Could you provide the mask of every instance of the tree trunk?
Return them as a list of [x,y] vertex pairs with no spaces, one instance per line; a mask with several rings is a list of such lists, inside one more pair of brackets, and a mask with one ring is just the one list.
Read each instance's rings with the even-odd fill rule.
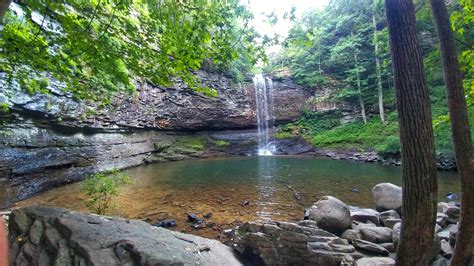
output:
[[377,85],[378,91],[379,113],[382,123],[386,122],[385,121],[384,115],[383,94],[381,71],[380,60],[378,56],[378,51],[377,34],[376,19],[375,15],[376,9],[375,0],[373,3],[373,11],[372,18],[374,34],[373,42],[374,44],[374,50],[376,66]]
[[8,9],[9,5],[11,4],[12,0],[0,0],[0,24],[3,24],[3,18],[5,14]]
[[429,94],[424,73],[423,65],[416,34],[414,5],[411,0],[385,0],[390,39],[391,54],[392,58],[400,134],[403,181],[402,232],[396,260],[398,266],[428,265],[431,255],[436,214],[437,187],[434,139]]
[[460,225],[451,265],[455,266],[460,265],[467,265],[474,253],[474,166],[472,144],[468,115],[463,86],[461,72],[455,47],[455,41],[451,26],[447,9],[443,0],[431,0],[432,10],[440,42],[441,54],[441,58],[444,71],[444,76],[447,94],[453,141],[458,171],[462,185],[462,198]]
[[354,58],[356,66],[356,77],[357,81],[358,97],[360,105],[362,118],[363,118],[364,124],[368,123],[367,122],[367,119],[366,114],[365,107],[362,96],[361,88],[361,84],[359,72],[358,68],[358,60],[357,53],[358,52],[354,53]]

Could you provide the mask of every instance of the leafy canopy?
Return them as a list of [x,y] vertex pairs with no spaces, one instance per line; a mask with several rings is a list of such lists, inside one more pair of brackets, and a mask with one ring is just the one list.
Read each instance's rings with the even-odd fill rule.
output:
[[6,16],[0,40],[0,72],[4,72],[10,85],[16,82],[24,89],[31,93],[47,92],[48,82],[52,78],[65,83],[64,91],[72,93],[77,99],[106,100],[114,93],[120,91],[134,92],[136,79],[158,85],[170,86],[175,78],[184,81],[190,88],[209,95],[216,95],[216,91],[209,88],[202,88],[193,72],[201,68],[206,64],[221,70],[226,70],[238,59],[245,59],[246,64],[254,64],[264,53],[263,48],[252,41],[256,34],[254,29],[247,27],[247,22],[253,15],[237,0],[216,1],[200,0],[82,0],[54,1],[41,0],[37,1],[23,1],[18,4],[13,4]]

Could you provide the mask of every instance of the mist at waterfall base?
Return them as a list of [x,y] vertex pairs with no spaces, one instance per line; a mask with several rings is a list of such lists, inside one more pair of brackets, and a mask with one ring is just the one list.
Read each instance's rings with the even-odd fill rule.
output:
[[267,77],[266,78],[261,74],[256,74],[253,79],[255,90],[256,112],[257,123],[258,131],[258,148],[257,155],[268,156],[272,155],[275,151],[275,147],[272,134],[275,123],[274,109],[273,100],[273,84],[271,79]]

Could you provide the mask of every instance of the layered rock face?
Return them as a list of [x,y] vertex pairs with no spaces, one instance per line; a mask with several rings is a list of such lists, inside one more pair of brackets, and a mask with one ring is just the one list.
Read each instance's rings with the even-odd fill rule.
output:
[[[68,95],[61,93],[57,83],[52,83],[50,95],[29,95],[15,88],[7,88],[11,95],[11,109],[9,113],[0,113],[0,190],[7,193],[0,193],[0,207],[5,207],[16,201],[27,198],[37,193],[65,183],[76,181],[91,173],[113,169],[121,169],[138,165],[144,163],[186,159],[184,158],[250,154],[255,151],[257,143],[254,92],[253,84],[250,80],[240,85],[220,75],[199,72],[199,75],[204,86],[216,89],[220,95],[216,97],[208,97],[189,90],[179,82],[172,88],[159,87],[141,83],[134,95],[119,95],[113,99],[110,107],[100,109],[89,103],[75,101]],[[309,97],[309,93],[289,79],[274,82],[274,98],[276,123],[292,121],[299,117]],[[284,154],[300,153],[312,149],[298,140],[291,141],[286,140],[282,148],[278,152]]]
[[10,250],[9,258],[12,265],[242,265],[231,249],[218,241],[171,231],[166,229],[154,227],[142,221],[108,217],[89,214],[77,213],[62,209],[56,209],[40,207],[30,207],[13,211],[9,221],[9,242]]

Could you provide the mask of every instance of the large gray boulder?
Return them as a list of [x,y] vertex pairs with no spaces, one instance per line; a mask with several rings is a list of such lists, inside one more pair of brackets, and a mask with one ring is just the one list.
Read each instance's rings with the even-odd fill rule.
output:
[[402,188],[393,184],[389,183],[380,183],[373,187],[372,192],[375,204],[377,211],[381,211],[394,210],[400,213],[402,204]]
[[364,227],[359,229],[362,239],[369,241],[373,243],[382,243],[391,242],[392,240],[392,229],[385,227]]
[[340,238],[305,221],[301,221],[296,223],[282,222],[255,223],[251,222],[246,223],[239,227],[235,236],[235,242],[237,246],[237,250],[244,254],[248,252],[259,257],[263,261],[265,265],[318,265],[333,266],[346,265],[340,263],[351,261],[361,256],[355,250],[354,246],[350,245],[347,240]]
[[340,234],[351,227],[351,223],[352,221],[349,208],[345,203],[336,198],[329,196],[324,196],[310,208],[309,213],[309,218],[317,222],[318,226],[319,227],[332,233]]
[[233,250],[218,241],[172,231],[152,226],[142,221],[132,220],[81,213],[72,212],[65,209],[56,209],[36,206],[14,210],[9,222],[9,232],[10,260],[12,265],[135,265],[239,265],[243,264],[234,255]]

